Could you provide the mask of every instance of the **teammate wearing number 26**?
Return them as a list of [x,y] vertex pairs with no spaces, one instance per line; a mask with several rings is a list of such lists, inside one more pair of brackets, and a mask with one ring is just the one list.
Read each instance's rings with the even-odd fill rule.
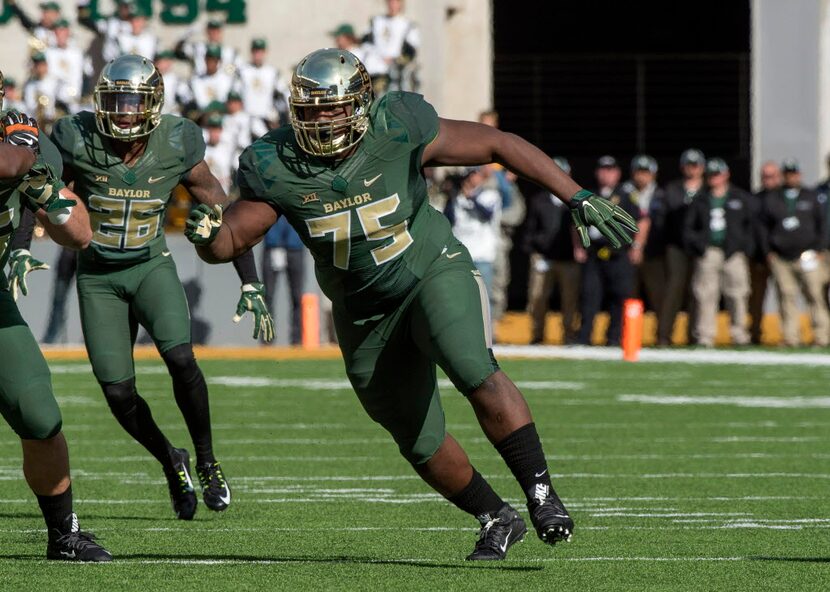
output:
[[[172,446],[157,425],[145,400],[137,393],[132,349],[140,323],[152,338],[171,375],[175,399],[183,415],[195,447],[198,474],[206,506],[220,512],[230,504],[230,490],[213,452],[207,385],[192,351],[189,314],[183,288],[164,238],[162,218],[175,185],[183,184],[197,202],[220,208],[228,199],[203,159],[205,146],[200,128],[191,121],[161,113],[164,95],[163,80],[152,62],[138,55],[119,56],[104,66],[94,91],[95,112],[83,112],[58,120],[51,135],[64,161],[64,179],[89,208],[93,236],[90,246],[79,254],[77,283],[83,335],[93,371],[118,422],[163,465],[175,514],[181,519],[193,519],[197,503],[190,473],[189,452]],[[252,309],[270,339],[273,333],[264,304],[251,253],[238,253],[237,268],[244,285],[239,313]]]
[[225,262],[257,243],[279,216],[285,216],[312,252],[320,285],[332,301],[336,329],[349,378],[367,414],[390,432],[404,457],[427,483],[461,509],[477,517],[482,527],[470,560],[504,559],[509,547],[527,533],[525,523],[474,468],[458,442],[447,433],[436,381],[436,363],[470,402],[485,434],[498,450],[525,493],[530,518],[540,538],[549,545],[570,538],[574,524],[552,486],[540,439],[523,395],[497,365],[489,339],[488,301],[483,282],[466,249],[454,238],[446,218],[428,205],[423,167],[441,165],[474,165],[497,162],[541,185],[571,204],[579,233],[587,241],[586,224],[594,224],[617,246],[629,240],[637,225],[625,212],[581,188],[539,150],[519,137],[476,123],[443,119],[419,94],[392,92],[377,101],[373,100],[371,81],[362,63],[350,52],[323,48],[301,59],[292,77],[290,100],[291,124],[264,135],[241,155],[238,181],[242,198],[221,217],[204,207],[192,211],[186,234],[206,262]]

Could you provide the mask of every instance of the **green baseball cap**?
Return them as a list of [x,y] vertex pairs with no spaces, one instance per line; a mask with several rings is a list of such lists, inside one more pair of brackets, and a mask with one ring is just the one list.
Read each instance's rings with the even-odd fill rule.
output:
[[61,12],[61,8],[59,3],[54,1],[49,1],[47,2],[42,2],[39,6],[41,10],[45,11],[49,10]]
[[155,57],[155,60],[164,59],[175,59],[175,52],[169,49],[165,49],[158,52]]
[[251,50],[263,50],[267,48],[267,41],[263,38],[254,38],[251,43]]
[[782,162],[781,169],[783,173],[787,173],[800,172],[800,165],[798,161],[794,158],[787,158]]
[[15,79],[11,77],[7,76],[4,79],[4,86],[7,88],[17,88],[17,84]]
[[354,29],[352,25],[347,23],[341,23],[337,28],[330,32],[331,36],[337,37],[342,35],[346,36],[355,37]]
[[206,121],[206,127],[222,127],[223,123],[223,116],[219,113],[211,113]]
[[31,58],[33,62],[37,63],[38,62],[44,62],[46,61],[46,57],[45,53],[41,52],[37,52],[33,54],[32,54]]
[[208,57],[221,59],[222,53],[222,47],[217,44],[209,44],[206,48],[205,56]]
[[223,28],[224,24],[221,20],[215,19],[210,19],[207,24],[207,28],[216,29]]
[[229,92],[227,97],[227,101],[241,101],[242,97],[239,92],[233,90]]
[[69,28],[70,24],[68,20],[64,18],[61,18],[56,21],[52,24],[52,29],[65,28]]

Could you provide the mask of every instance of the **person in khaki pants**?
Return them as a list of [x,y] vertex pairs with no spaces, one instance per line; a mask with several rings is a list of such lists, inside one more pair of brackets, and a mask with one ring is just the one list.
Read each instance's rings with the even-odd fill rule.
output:
[[751,206],[755,227],[756,247],[750,257],[750,288],[749,311],[751,319],[750,328],[751,343],[758,345],[762,343],[762,335],[763,307],[769,280],[770,272],[766,254],[761,251],[762,216],[763,204],[768,194],[779,189],[783,182],[783,176],[779,164],[774,161],[768,161],[762,164],[760,171],[760,191],[754,194]]
[[783,162],[784,183],[781,188],[766,195],[763,204],[762,221],[762,248],[767,257],[778,292],[785,346],[793,347],[800,343],[797,298],[800,290],[807,301],[812,319],[815,346],[827,346],[830,338],[830,318],[823,291],[826,275],[822,263],[822,252],[827,246],[825,213],[816,193],[801,186],[801,175],[798,163],[791,159]]
[[[549,307],[549,299],[555,286],[558,291],[563,324],[564,342],[570,344],[576,341],[578,327],[576,325],[580,286],[580,266],[574,259],[575,235],[568,206],[548,191],[542,191],[528,199],[528,219],[523,233],[524,249],[530,258],[528,290],[528,310],[532,321],[531,344],[540,344],[544,342],[545,321]],[[570,176],[571,172],[569,163],[563,157],[555,157],[554,161]]]
[[692,288],[697,314],[696,322],[693,331],[697,344],[704,347],[713,347],[715,339],[718,313],[721,294],[725,298],[731,321],[730,332],[733,344],[742,345],[749,343],[749,334],[746,327],[749,290],[749,277],[746,253],[752,249],[753,231],[748,193],[730,184],[729,166],[721,158],[712,158],[706,162],[706,178],[707,190],[694,199],[687,212],[684,222],[684,242],[691,255],[695,257],[693,265]]

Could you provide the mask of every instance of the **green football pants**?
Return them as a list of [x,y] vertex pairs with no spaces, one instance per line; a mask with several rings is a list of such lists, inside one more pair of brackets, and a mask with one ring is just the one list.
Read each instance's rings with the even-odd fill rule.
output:
[[108,269],[79,267],[77,281],[81,321],[87,351],[96,379],[102,384],[118,383],[134,377],[135,373],[132,351],[139,324],[146,329],[160,353],[191,341],[189,310],[183,288],[176,271],[175,263],[170,256],[159,255],[143,263],[123,268]]

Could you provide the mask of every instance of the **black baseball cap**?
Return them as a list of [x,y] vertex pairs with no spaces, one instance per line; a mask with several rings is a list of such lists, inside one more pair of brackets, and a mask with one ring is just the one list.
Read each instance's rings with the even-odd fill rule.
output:
[[602,155],[597,161],[596,168],[613,168],[619,166],[617,162],[616,158],[610,155]]
[[783,173],[787,173],[800,172],[800,164],[796,159],[792,158],[788,158],[783,161],[781,165],[781,169]]
[[729,167],[725,160],[718,157],[714,157],[707,160],[706,165],[706,174],[711,175],[729,172]]
[[682,153],[680,157],[680,164],[681,166],[689,164],[700,165],[705,165],[706,160],[703,152],[695,148],[689,148]]
[[655,159],[648,155],[642,154],[636,156],[632,159],[631,166],[631,171],[640,170],[647,170],[652,173],[656,173],[659,168]]

